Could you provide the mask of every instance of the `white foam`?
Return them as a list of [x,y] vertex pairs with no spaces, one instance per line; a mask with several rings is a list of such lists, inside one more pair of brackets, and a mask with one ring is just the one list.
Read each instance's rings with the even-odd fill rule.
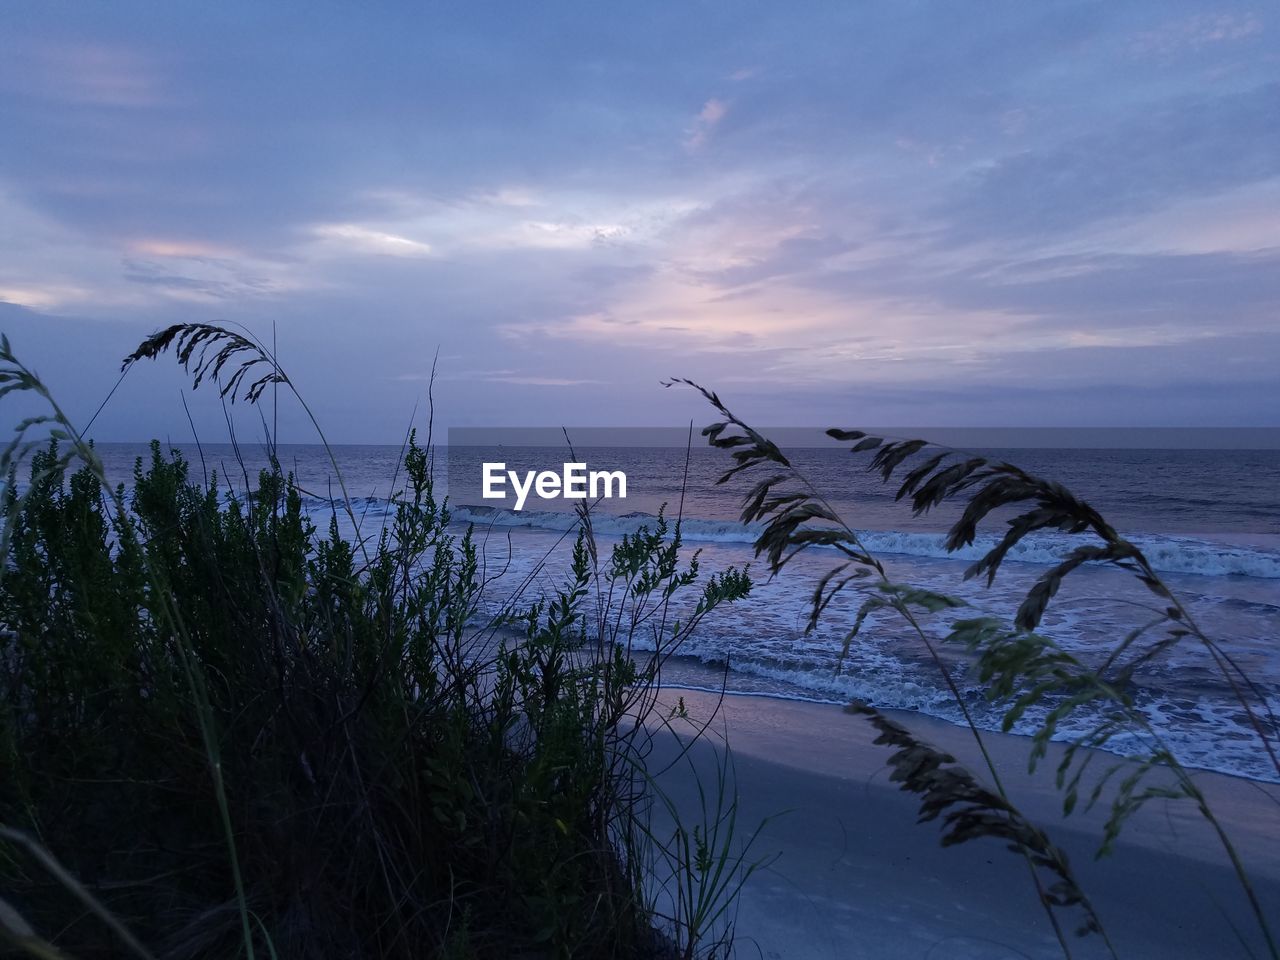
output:
[[[1241,576],[1266,579],[1280,579],[1280,551],[1263,550],[1188,537],[1150,535],[1131,538],[1158,571],[1206,576]],[[948,553],[942,534],[899,531],[862,531],[858,535],[870,553],[971,561],[979,559],[999,542],[995,535],[981,535],[972,544]],[[453,509],[454,521],[508,527],[525,527],[565,531],[573,528],[579,522],[573,513],[550,511],[514,511],[485,507],[463,506]],[[680,527],[685,540],[693,542],[754,543],[762,528],[733,521],[694,519],[684,519]],[[1057,563],[1082,540],[1064,535],[1044,534],[1028,536],[1007,554],[1007,561],[1045,565]],[[591,520],[597,533],[618,536],[635,532],[645,525],[652,527],[656,518],[648,514],[607,515],[595,514]]]
[[[1254,730],[1240,718],[1238,706],[1201,698],[1188,699],[1143,693],[1137,703],[1183,766],[1280,784],[1280,776],[1261,747]],[[878,669],[871,679],[848,672],[837,674],[832,668],[795,668],[745,659],[730,660],[733,673],[751,675],[785,684],[786,689],[807,691],[801,694],[757,690],[737,691],[731,679],[726,687],[728,693],[830,704],[862,700],[884,709],[917,712],[960,726],[967,726],[961,711],[945,687],[909,679],[901,670]],[[1087,708],[1081,708],[1060,722],[1053,740],[1067,742],[1089,733],[1102,715]],[[1136,757],[1149,753],[1152,746],[1140,732],[1113,735],[1104,750],[1120,757]],[[1001,709],[977,698],[977,690],[970,690],[969,712],[981,730],[1002,731]],[[1046,711],[1043,707],[1025,714],[1010,732],[1024,736],[1033,735]],[[674,682],[665,686],[718,691],[707,684]]]
[[[860,698],[886,709],[910,710],[962,725],[964,718],[932,663],[926,662],[917,642],[899,631],[891,617],[874,614],[839,671],[839,630],[803,633],[810,603],[809,591],[790,580],[760,580],[749,599],[718,612],[678,651],[694,675],[705,669],[692,664],[730,665],[729,691],[743,685],[756,694],[838,703]],[[1280,781],[1238,707],[1225,693],[1193,691],[1197,647],[1173,651],[1167,666],[1177,674],[1148,677],[1154,685],[1141,692],[1140,704],[1185,765],[1261,780]],[[1270,649],[1254,639],[1256,619],[1270,617],[1273,608],[1265,602],[1280,571],[1280,553],[1183,537],[1135,537],[1159,570],[1205,576],[1204,587],[1195,587],[1197,601],[1224,618],[1237,653]],[[979,557],[996,541],[992,537],[949,556],[939,534],[875,530],[862,535],[869,550],[891,557],[913,558],[911,581],[969,599],[981,611],[1014,607],[1026,585],[997,583],[992,590],[975,581],[960,582],[956,566],[933,562],[935,558],[968,561]],[[509,529],[524,527],[544,535],[506,559],[506,538],[490,550],[500,554],[512,587],[537,570],[556,534],[572,530],[578,522],[573,513],[462,507],[452,510],[453,521]],[[1055,604],[1044,626],[1068,648],[1088,654],[1099,641],[1127,630],[1120,613],[1097,603],[1084,607]],[[684,520],[681,531],[689,541],[706,543],[716,562],[737,563],[748,560],[755,531],[733,521]],[[1031,566],[1057,562],[1080,538],[1044,536],[1026,541],[1010,555],[1010,561]],[[594,515],[595,531],[606,541],[655,523],[649,514]],[[983,700],[975,687],[967,704],[982,728],[1000,730],[1001,711]],[[387,513],[387,502],[371,499],[353,503],[354,512],[376,526]],[[830,565],[830,555],[817,552],[798,561],[800,577],[816,576]],[[1084,709],[1058,729],[1061,740],[1084,733],[1093,719]],[[846,622],[860,595],[843,596],[828,612],[830,623]],[[1135,756],[1144,746],[1135,738],[1117,737],[1108,747],[1114,754]],[[1099,570],[1090,595],[1109,595],[1112,573]],[[1040,718],[1033,710],[1012,732],[1030,734]],[[538,583],[544,588],[557,579],[559,567],[554,558]],[[1256,679],[1267,690],[1280,690],[1265,667]],[[317,501],[314,510],[327,516],[333,505]],[[492,603],[501,605],[501,584],[496,584]],[[1259,600],[1239,600],[1229,594],[1258,595]],[[635,649],[652,648],[643,638],[636,637]],[[1280,711],[1280,701],[1271,693],[1273,709]],[[945,628],[945,617],[929,627]]]

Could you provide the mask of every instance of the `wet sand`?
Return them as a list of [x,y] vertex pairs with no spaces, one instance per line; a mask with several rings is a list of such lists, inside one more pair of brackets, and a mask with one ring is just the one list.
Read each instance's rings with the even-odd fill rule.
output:
[[[872,744],[876,732],[867,721],[833,706],[749,696],[719,698],[703,692],[669,689],[659,693],[664,715],[682,698],[689,718],[671,721],[676,737],[688,738],[714,714],[714,737],[695,744],[687,758],[662,775],[660,782],[686,816],[697,815],[696,769],[708,784],[716,763],[715,739],[728,738],[740,804],[737,827],[744,835],[768,817],[751,854],[778,858],[746,883],[736,916],[737,957],[1001,960],[1063,956],[1033,889],[1024,859],[989,838],[943,849],[937,823],[916,824],[918,799],[889,781],[885,762],[893,750]],[[1237,880],[1214,833],[1188,801],[1155,800],[1130,821],[1112,855],[1094,860],[1106,808],[1065,818],[1052,775],[1062,748],[1055,744],[1035,776],[1026,772],[1030,739],[989,733],[984,740],[1015,803],[1065,849],[1120,958],[1219,958],[1248,956],[1241,936],[1257,956],[1267,955]],[[1242,856],[1264,910],[1280,928],[1280,787],[1204,772],[1196,779]],[[893,718],[978,771],[983,769],[971,732],[921,715],[896,713]],[[1109,957],[1102,938],[1068,936],[1073,957]],[[659,733],[652,770],[677,753],[674,736]],[[1102,753],[1093,762],[1098,773],[1119,759]]]

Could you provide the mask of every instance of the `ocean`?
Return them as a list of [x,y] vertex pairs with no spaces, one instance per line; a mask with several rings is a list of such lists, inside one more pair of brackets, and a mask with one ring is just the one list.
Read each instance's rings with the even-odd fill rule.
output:
[[[753,555],[754,532],[737,520],[745,482],[716,485],[728,457],[705,447],[680,447],[593,447],[576,449],[577,461],[627,474],[627,497],[597,503],[592,524],[602,549],[647,524],[664,505],[669,518],[678,515],[688,552],[699,551],[703,572],[750,564],[756,583],[750,598],[708,617],[663,672],[664,684],[839,704],[858,697],[883,708],[916,711],[959,724],[961,715],[921,642],[888,612],[873,615],[843,660],[840,642],[869,585],[855,587],[827,611],[818,630],[804,633],[815,582],[839,560],[833,550],[811,549],[774,579]],[[1280,707],[1280,450],[1024,449],[976,450],[1062,483],[1101,511],[1116,528],[1140,546],[1200,624],[1245,670],[1274,713]],[[865,545],[885,563],[891,579],[955,596],[972,606],[926,620],[927,631],[941,638],[953,619],[988,614],[1009,616],[1032,581],[1081,539],[1055,535],[1032,536],[1011,554],[993,586],[962,578],[965,570],[1002,532],[999,518],[988,522],[977,544],[948,556],[940,535],[954,515],[949,508],[919,519],[843,447],[787,450],[794,463],[860,533]],[[454,447],[438,449],[438,471],[459,533],[471,524],[483,549],[486,573],[502,572],[490,594],[495,605],[522,584],[526,597],[555,587],[566,574],[575,518],[565,501],[531,501],[522,512],[486,504],[480,494],[480,462],[501,461],[516,470],[559,468],[568,455],[551,447]],[[1186,765],[1261,780],[1279,780],[1246,716],[1205,650],[1186,640],[1139,678],[1135,699]],[[1097,662],[1123,636],[1150,616],[1151,595],[1126,572],[1093,565],[1070,577],[1050,607],[1040,630],[1087,662]],[[377,531],[385,519],[400,447],[341,446],[334,449],[363,534]],[[295,472],[320,530],[326,529],[339,492],[327,454],[319,445],[284,445],[279,450],[284,467]],[[264,461],[261,448],[245,448],[241,466],[226,444],[182,448],[196,478],[215,472],[241,490]],[[948,663],[979,725],[998,730],[1001,712],[984,701],[960,651],[948,650]],[[142,445],[102,444],[99,448],[112,479],[128,484]],[[1143,744],[1120,737],[1109,746],[1119,754],[1141,751]],[[350,520],[339,510],[340,527],[352,534]],[[1013,730],[1030,732],[1034,715]]]

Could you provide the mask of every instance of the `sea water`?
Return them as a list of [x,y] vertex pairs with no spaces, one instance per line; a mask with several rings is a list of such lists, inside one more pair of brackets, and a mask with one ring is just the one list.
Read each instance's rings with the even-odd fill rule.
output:
[[[1205,648],[1189,637],[1139,675],[1132,694],[1165,740],[1189,766],[1271,781],[1280,779],[1256,738],[1255,721],[1274,729],[1280,694],[1280,450],[1009,449],[976,451],[1062,483],[1092,505],[1143,551],[1200,625],[1250,678],[1261,701],[1260,717],[1249,718]],[[755,583],[751,597],[707,617],[663,671],[666,684],[836,703],[861,698],[880,707],[917,711],[954,722],[962,718],[927,647],[891,610],[873,614],[845,656],[840,642],[873,582],[860,582],[826,611],[817,630],[805,631],[814,585],[841,558],[833,549],[811,549],[773,578],[751,546],[758,531],[738,521],[745,480],[720,486],[715,481],[728,464],[725,453],[705,448],[595,447],[576,450],[576,459],[627,473],[628,497],[596,505],[591,526],[603,552],[626,533],[653,526],[659,509],[679,520],[688,553],[698,550],[704,572],[750,564]],[[845,449],[788,450],[793,462],[858,532],[865,546],[882,560],[891,579],[954,596],[971,606],[924,618],[927,635],[940,640],[954,619],[989,614],[1009,618],[1031,583],[1083,538],[1057,534],[1033,535],[1012,551],[993,585],[963,574],[1003,533],[999,516],[985,525],[976,543],[948,555],[942,534],[957,512],[949,506],[919,518]],[[529,470],[562,458],[561,451],[509,447],[438,451],[442,493],[448,493],[456,530],[471,527],[482,548],[486,574],[502,573],[490,592],[496,603],[517,593],[529,598],[563,583],[577,519],[570,505],[532,501],[521,511],[494,508],[479,495],[480,463],[488,459]],[[1126,571],[1093,564],[1072,575],[1050,605],[1040,630],[1087,663],[1098,664],[1126,634],[1149,618],[1156,599]],[[386,523],[400,447],[343,445],[333,449],[362,536]],[[333,514],[346,534],[353,532],[328,453],[319,446],[281,445],[278,457],[307,493],[306,504],[323,532]],[[214,474],[242,490],[265,461],[261,448],[183,447],[195,479]],[[998,730],[1002,711],[984,701],[965,654],[950,645],[935,644],[979,724]],[[142,446],[106,444],[99,447],[111,477],[127,484]],[[1085,730],[1092,718],[1084,711],[1059,731],[1064,738]],[[1138,753],[1147,745],[1121,736],[1109,745],[1117,753]],[[1038,718],[1030,714],[1014,731],[1029,733]],[[654,645],[653,637],[634,637],[639,649]]]

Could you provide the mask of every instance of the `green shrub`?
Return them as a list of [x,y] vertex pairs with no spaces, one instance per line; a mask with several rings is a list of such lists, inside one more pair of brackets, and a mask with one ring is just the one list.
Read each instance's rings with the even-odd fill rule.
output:
[[[196,483],[182,457],[153,444],[149,462],[139,461],[130,493],[106,488],[100,463],[53,404],[54,441],[42,449],[23,446],[29,423],[8,452],[0,580],[0,931],[35,955],[118,956],[125,947],[171,957],[322,957],[695,956],[706,931],[656,917],[646,879],[654,858],[642,744],[660,662],[714,607],[746,595],[751,582],[736,570],[706,579],[683,624],[666,618],[672,601],[700,580],[696,562],[682,562],[678,525],[625,538],[602,563],[585,514],[566,584],[550,597],[516,598],[499,617],[484,614],[476,544],[435,497],[429,450],[409,439],[390,519],[371,541],[341,537],[336,513],[319,535],[290,476],[274,463],[243,497],[213,479]],[[663,609],[658,653],[632,657],[629,633]],[[6,341],[0,383],[44,390],[13,357]],[[25,479],[16,466],[31,451]]]

